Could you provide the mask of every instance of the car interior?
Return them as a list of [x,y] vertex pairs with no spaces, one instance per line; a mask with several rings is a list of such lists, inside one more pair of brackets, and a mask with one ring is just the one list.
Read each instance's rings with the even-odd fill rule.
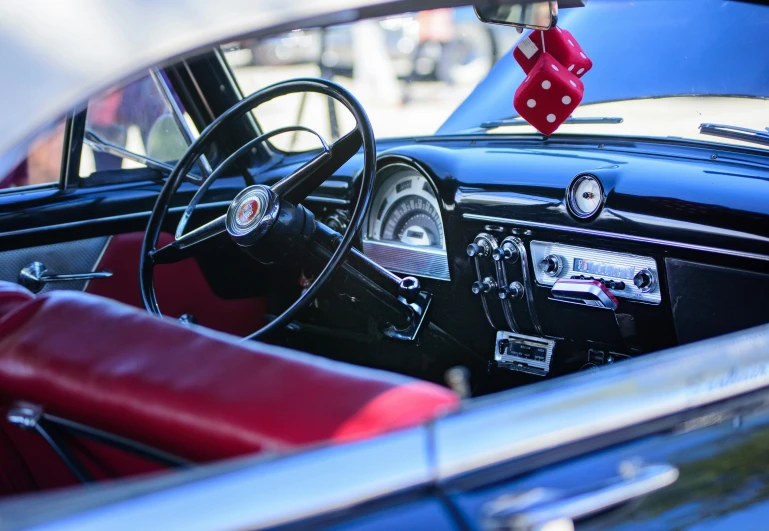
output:
[[[422,424],[462,408],[467,401],[583,371],[600,371],[632,358],[769,322],[767,265],[769,173],[765,148],[754,143],[648,136],[488,132],[489,127],[452,133],[379,138],[355,92],[319,76],[289,78],[246,94],[234,75],[225,44],[136,76],[74,110],[45,133],[60,135],[58,163],[47,169],[34,162],[47,143],[34,144],[0,190],[0,382],[0,495],[8,496],[158,472],[250,454],[275,457],[317,446],[355,441]],[[330,104],[320,112],[324,125],[293,121],[266,128],[258,108],[308,94]],[[135,141],[147,147],[142,153],[129,146]]]

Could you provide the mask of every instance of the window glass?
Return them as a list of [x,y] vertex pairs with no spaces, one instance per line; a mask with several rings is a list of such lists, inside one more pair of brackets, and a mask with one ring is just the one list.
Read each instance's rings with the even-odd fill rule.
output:
[[63,119],[40,132],[27,146],[21,161],[13,165],[12,170],[0,179],[0,188],[12,188],[58,182],[60,178],[65,120]]
[[[99,171],[143,167],[142,163],[127,157],[121,157],[103,150],[102,144],[122,149],[130,153],[164,162],[173,162],[179,159],[186,149],[187,144],[174,116],[172,108],[151,76],[147,75],[123,87],[110,90],[90,100],[87,107],[86,122],[87,141],[84,145],[81,157],[80,175],[85,178],[95,171]],[[177,106],[183,110],[182,104],[172,91]],[[188,116],[184,116],[188,126],[195,133]]]
[[[240,87],[246,95],[278,81],[300,77],[321,77],[335,81],[351,91],[367,111],[376,136],[381,138],[433,134],[487,73],[496,60],[499,52],[509,50],[519,34],[512,28],[482,24],[475,16],[472,7],[440,9],[317,29],[307,29],[255,40],[245,40],[228,44],[223,49]],[[354,127],[354,118],[338,103],[331,113],[325,97],[311,94],[287,96],[257,109],[254,114],[263,131],[296,124],[314,128],[330,142]],[[316,147],[311,135],[284,135],[273,142],[276,147],[286,150]]]

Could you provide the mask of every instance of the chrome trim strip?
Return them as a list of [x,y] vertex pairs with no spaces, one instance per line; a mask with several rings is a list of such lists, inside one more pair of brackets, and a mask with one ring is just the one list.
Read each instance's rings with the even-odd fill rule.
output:
[[394,243],[363,239],[362,244],[364,254],[370,259],[387,269],[400,273],[446,281],[450,280],[449,266],[446,252],[438,249],[423,249],[401,245]]
[[692,250],[721,254],[763,261],[769,261],[769,255],[733,250],[701,245],[641,236],[622,234],[578,227],[574,227],[531,221],[465,213],[461,215],[464,219],[515,225],[552,230],[617,239],[681,248]]
[[[30,511],[24,500],[1,503],[5,524],[9,526],[9,514],[14,514],[16,527],[43,527],[48,530],[99,531],[106,529],[157,529],[160,522],[167,522],[162,527],[191,530],[218,529],[260,529],[271,528],[345,509],[395,493],[431,484],[430,444],[426,427],[420,426],[354,443],[332,445],[271,459],[252,456],[194,468],[157,478],[130,480],[103,485],[97,489],[70,489],[50,494],[44,511]],[[31,502],[39,506],[41,500],[32,497]]]
[[311,195],[305,198],[304,201],[323,203],[338,205],[349,206],[350,204],[349,200],[336,198],[327,197]]
[[[478,295],[481,299],[482,305],[486,318],[493,330],[497,330],[498,328],[492,319],[486,298],[486,294],[481,293]],[[495,237],[486,233],[480,233],[473,240],[476,244],[480,240],[484,240],[489,243],[490,252],[497,248],[497,241]],[[480,257],[477,255],[473,257],[478,282],[479,281],[483,281],[484,276],[481,271],[480,266]]]
[[466,403],[464,411],[438,420],[435,425],[437,477],[446,480],[489,466],[545,451],[757,390],[769,386],[769,324],[755,328],[646,355],[585,373],[564,376]]
[[[43,230],[58,230],[77,227],[89,224],[140,218],[152,215],[150,211],[134,213],[71,222],[54,225],[22,229],[0,233],[0,238],[34,233]],[[230,205],[231,201],[217,201],[219,202],[203,203],[198,206],[199,209],[205,209],[226,208]],[[181,206],[168,209],[171,213],[183,212],[186,207]]]
[[517,248],[519,253],[522,272],[522,277],[527,305],[532,323],[535,330],[540,336],[544,335],[539,321],[534,299],[534,295],[533,284],[528,270],[529,262],[528,256],[525,245],[521,239],[516,237],[507,237],[502,242],[511,241]]

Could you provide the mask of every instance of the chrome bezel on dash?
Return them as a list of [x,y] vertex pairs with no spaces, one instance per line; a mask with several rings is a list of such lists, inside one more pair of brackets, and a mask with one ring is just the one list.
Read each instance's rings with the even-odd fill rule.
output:
[[[605,194],[603,184],[597,176],[588,173],[584,173],[576,176],[571,182],[567,190],[566,202],[569,213],[578,219],[585,221],[593,219],[602,211],[605,201]],[[597,183],[600,193],[600,201],[594,210],[590,212],[585,212],[578,207],[575,192],[579,184],[586,180],[591,180]]]
[[[362,245],[364,254],[386,268],[398,273],[449,281],[450,276],[442,214],[435,185],[425,172],[409,163],[400,161],[386,164],[377,171],[372,202],[367,216],[364,233],[362,237]],[[371,218],[383,202],[380,197],[384,192],[382,187],[392,179],[399,179],[398,175],[407,172],[425,182],[431,187],[432,195],[425,193],[422,197],[431,203],[438,214],[441,225],[441,248],[412,246],[395,241],[385,241],[377,239],[372,235],[381,232],[381,222]]]
[[[615,297],[653,304],[660,304],[662,295],[659,283],[659,271],[655,259],[651,257],[597,249],[567,245],[559,243],[534,240],[529,243],[537,283],[542,286],[553,286],[557,280],[570,278],[574,275],[588,276],[608,280],[621,281],[625,283],[624,289],[608,289]],[[611,274],[607,271],[600,273],[588,273],[574,270],[574,258],[580,258],[608,266],[620,267],[632,270],[633,275],[643,270],[649,271],[655,280],[653,287],[645,292],[634,285],[633,278],[629,273],[622,276]],[[558,276],[550,276],[546,274],[537,266],[542,259],[550,254],[560,257],[563,267]]]

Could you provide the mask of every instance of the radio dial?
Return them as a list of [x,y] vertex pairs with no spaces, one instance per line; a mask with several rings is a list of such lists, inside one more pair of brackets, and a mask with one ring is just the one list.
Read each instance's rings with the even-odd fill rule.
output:
[[544,257],[539,266],[542,272],[552,277],[556,277],[562,272],[563,268],[563,263],[561,258],[556,255],[551,254]]
[[634,285],[642,292],[647,293],[651,291],[656,287],[657,283],[656,277],[652,271],[648,269],[642,269],[636,273],[633,280]]

